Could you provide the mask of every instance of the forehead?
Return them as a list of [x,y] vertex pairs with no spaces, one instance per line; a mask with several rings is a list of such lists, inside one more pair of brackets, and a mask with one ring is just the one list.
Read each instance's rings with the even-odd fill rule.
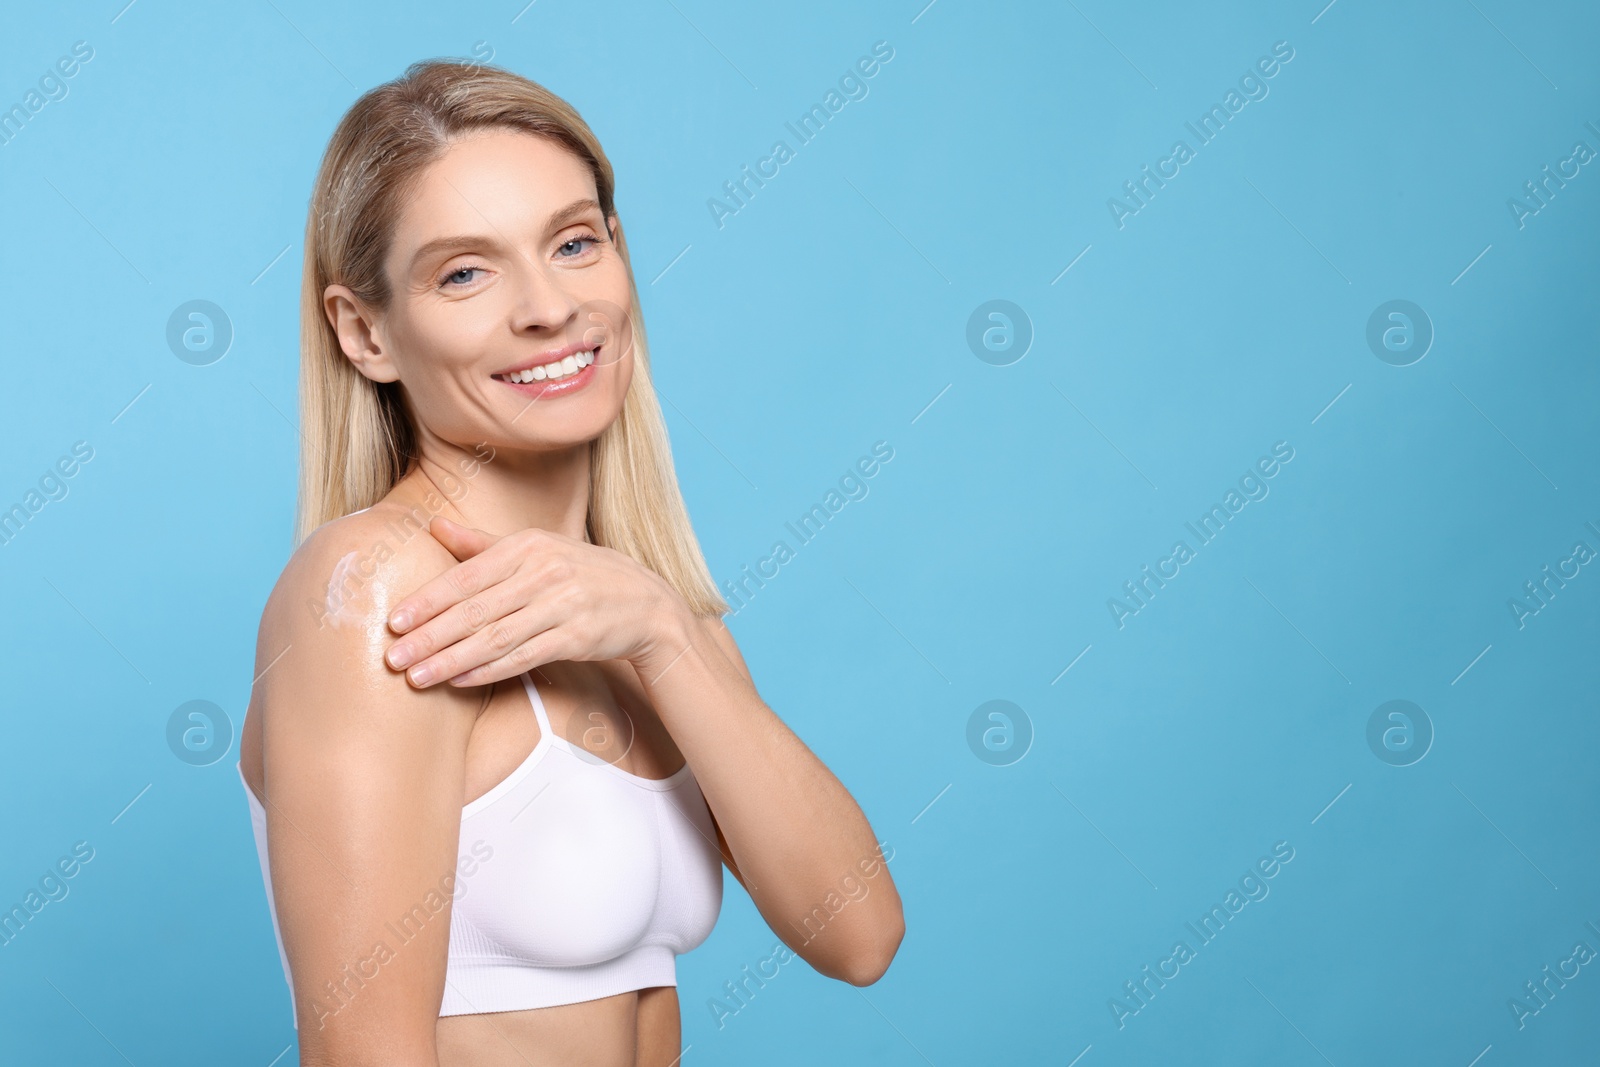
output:
[[530,234],[539,231],[550,214],[578,199],[597,197],[593,176],[588,167],[566,148],[552,141],[521,132],[498,130],[476,131],[457,140],[423,170],[397,224],[395,251],[403,256],[435,235],[481,231],[487,225],[505,235]]

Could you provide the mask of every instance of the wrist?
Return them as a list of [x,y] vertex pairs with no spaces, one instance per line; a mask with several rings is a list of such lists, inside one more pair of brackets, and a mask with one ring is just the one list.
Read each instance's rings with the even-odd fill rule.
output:
[[649,611],[649,637],[632,662],[643,678],[653,678],[679,658],[693,641],[696,627],[692,612],[683,598],[663,582],[663,595]]

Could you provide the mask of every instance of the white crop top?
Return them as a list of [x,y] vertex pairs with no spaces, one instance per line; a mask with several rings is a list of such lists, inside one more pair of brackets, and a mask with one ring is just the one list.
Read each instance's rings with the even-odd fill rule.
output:
[[[544,704],[529,674],[521,676],[541,733],[531,753],[509,776],[463,808],[457,865],[450,913],[442,912],[442,893],[433,904],[450,924],[446,979],[440,1016],[509,1011],[574,1003],[647,987],[676,985],[675,957],[703,943],[716,923],[722,900],[721,858],[707,805],[688,764],[666,779],[647,779],[628,773],[554,734]],[[245,782],[260,866],[286,980],[294,988],[273,899],[267,845],[265,808]],[[420,898],[409,925],[398,917],[385,925],[383,940],[394,951],[431,918]],[[331,1013],[340,1007],[336,993],[306,991]],[[370,978],[383,957],[365,965]]]

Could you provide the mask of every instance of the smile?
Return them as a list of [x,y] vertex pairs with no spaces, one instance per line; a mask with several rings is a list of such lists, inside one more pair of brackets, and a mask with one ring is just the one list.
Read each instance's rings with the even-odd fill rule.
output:
[[597,357],[604,345],[570,352],[558,358],[542,357],[546,362],[490,375],[495,379],[533,400],[557,398],[583,389],[598,374]]
[[492,375],[495,379],[512,383],[528,383],[545,380],[555,381],[578,374],[582,370],[594,363],[597,349],[577,352],[544,364],[536,365],[517,371]]

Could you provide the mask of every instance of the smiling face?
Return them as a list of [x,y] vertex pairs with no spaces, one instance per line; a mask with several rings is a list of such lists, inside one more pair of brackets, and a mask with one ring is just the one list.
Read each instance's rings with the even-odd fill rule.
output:
[[618,417],[632,376],[631,296],[628,269],[606,223],[621,235],[615,217],[603,219],[589,168],[561,145],[525,133],[494,129],[465,135],[425,169],[396,223],[385,267],[393,296],[383,311],[364,315],[344,286],[330,286],[324,300],[346,355],[372,381],[400,381],[425,445],[430,436],[466,448],[482,441],[510,450],[548,451],[593,440]]

